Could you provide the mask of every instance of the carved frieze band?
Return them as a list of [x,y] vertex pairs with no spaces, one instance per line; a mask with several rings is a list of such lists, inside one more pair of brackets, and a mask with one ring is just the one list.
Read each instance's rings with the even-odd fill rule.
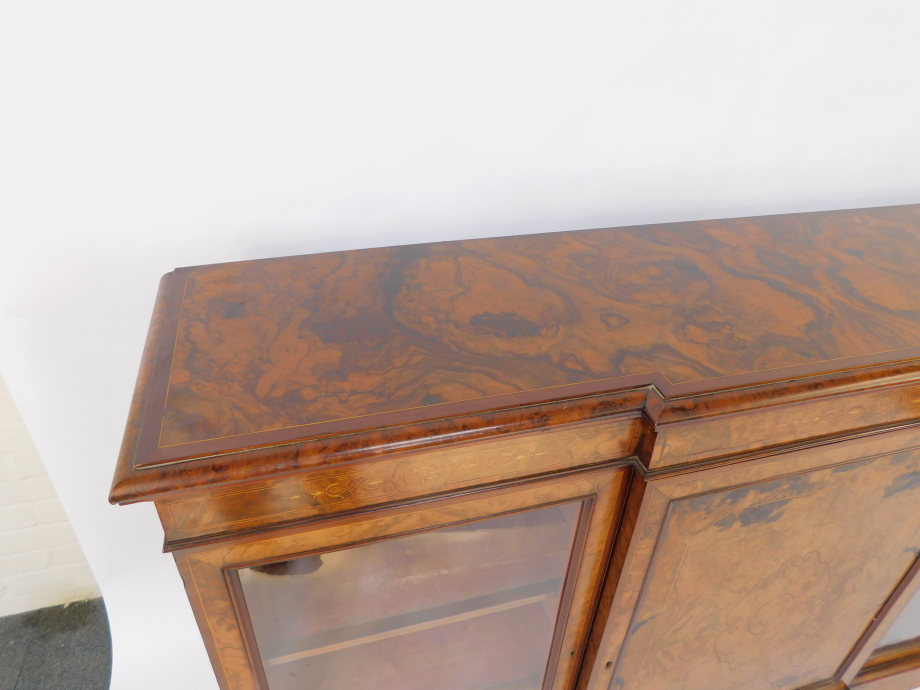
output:
[[657,469],[791,442],[858,429],[874,425],[920,418],[920,387],[893,389],[856,394],[833,402],[824,401],[797,405],[793,408],[774,409],[740,414],[712,423],[701,422],[679,423],[659,428],[657,441],[649,463],[649,469]]
[[168,504],[168,518],[165,525],[168,538],[188,538],[205,534],[342,511],[360,507],[447,491],[511,478],[522,477],[626,457],[634,452],[641,432],[642,422],[638,417],[573,429],[542,432],[532,435],[416,454],[408,457],[368,461],[338,470],[316,470],[295,480],[288,478],[242,490],[220,492]]

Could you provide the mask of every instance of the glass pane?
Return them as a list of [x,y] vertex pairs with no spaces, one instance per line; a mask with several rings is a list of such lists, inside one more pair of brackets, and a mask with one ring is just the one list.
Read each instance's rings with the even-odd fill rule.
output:
[[369,687],[378,690],[540,690],[549,658],[563,587],[571,556],[582,502],[572,502],[376,542],[361,546],[237,571],[270,690],[352,690]]
[[909,640],[915,638],[920,637],[920,591],[917,591],[886,633],[881,641],[880,646],[885,646]]

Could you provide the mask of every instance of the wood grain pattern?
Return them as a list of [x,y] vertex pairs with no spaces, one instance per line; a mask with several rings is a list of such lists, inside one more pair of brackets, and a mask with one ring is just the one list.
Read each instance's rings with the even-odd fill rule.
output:
[[[640,472],[635,472],[631,479],[615,543],[603,588],[600,595],[593,625],[587,642],[581,670],[576,682],[576,690],[582,690],[593,685],[596,676],[591,671],[598,668],[598,659],[611,616],[616,609],[615,604],[624,567],[633,549],[635,530],[641,511],[647,482]],[[606,667],[607,661],[601,663],[601,667]]]
[[332,514],[394,501],[433,495],[438,493],[625,458],[634,452],[642,426],[641,418],[633,417],[616,421],[545,430],[535,434],[449,447],[441,450],[351,464],[339,470],[320,469],[297,476],[255,483],[232,489],[201,491],[193,497],[177,496],[174,500],[158,501],[168,543],[253,528],[280,522]]
[[137,447],[145,417],[145,408],[151,393],[152,381],[166,308],[166,297],[169,293],[170,275],[168,274],[161,278],[146,339],[142,353],[141,362],[132,397],[125,429],[113,479],[110,501],[114,503],[117,487],[133,477],[136,470]]
[[876,650],[864,667],[848,686],[854,690],[912,690],[920,685],[920,637]]
[[[663,425],[684,413],[698,416],[841,392],[920,382],[920,240],[920,206],[897,207],[575,232],[370,250],[179,269],[164,278],[111,496],[113,503],[143,500],[168,492],[237,481],[406,450],[636,411]],[[665,409],[653,409],[649,391],[663,395]]]
[[887,632],[902,614],[914,594],[920,590],[920,557],[917,557],[905,576],[882,605],[857,644],[850,652],[839,668],[837,676],[842,682],[851,683],[867,662],[872,654],[881,646]]
[[607,563],[617,516],[622,509],[627,468],[589,470],[575,478],[538,481],[526,489],[499,489],[475,496],[443,500],[429,507],[398,508],[381,511],[379,515],[361,520],[337,519],[317,526],[236,540],[233,544],[175,552],[193,607],[199,614],[199,621],[213,664],[221,669],[218,677],[222,690],[254,690],[259,687],[238,617],[234,609],[230,584],[224,570],[340,548],[346,545],[365,542],[561,502],[593,497],[594,502],[580,559],[573,573],[575,580],[570,606],[564,614],[567,620],[560,644],[553,688],[559,690],[570,686],[578,669],[582,649],[595,604],[594,594],[598,590]]
[[896,209],[802,215],[492,239],[278,259],[192,268],[185,276],[184,295],[159,446],[169,446],[385,412],[657,371],[676,384],[915,347],[920,339],[920,208],[902,207]]
[[686,690],[748,687],[790,689],[833,681],[843,661],[917,558],[920,547],[920,514],[914,509],[920,496],[920,431],[909,429],[870,438],[649,482],[612,615],[591,678],[591,688],[623,688],[680,687]]
[[624,419],[635,419],[640,413],[650,390],[645,388],[611,394],[589,396],[574,400],[554,401],[482,413],[471,417],[452,418],[417,424],[403,425],[353,434],[347,434],[251,448],[242,448],[230,454],[211,455],[160,466],[135,467],[121,463],[117,466],[110,497],[112,503],[129,503],[206,487],[211,488],[306,472],[314,469],[341,466],[354,462],[428,450],[554,428],[559,429],[596,421],[617,425]]
[[918,357],[920,346],[920,205],[550,234],[357,251],[179,269],[170,277],[153,376],[134,465],[139,467],[259,445],[354,431],[653,384],[668,397]]
[[[235,567],[263,564],[567,500],[593,505],[590,531],[577,534],[577,582],[561,596],[568,624],[554,639],[556,690],[755,689],[845,690],[847,684],[890,690],[913,672],[903,654],[895,660],[877,654],[854,676],[887,627],[920,562],[920,207],[910,206],[559,233],[367,250],[176,269],[162,279],[109,500],[116,502],[155,500],[222,689],[247,690],[266,686]],[[498,599],[492,604],[526,629],[549,603],[525,598],[533,607]],[[326,645],[349,668],[345,688],[361,683],[360,648]],[[448,620],[459,626],[484,618],[463,609]],[[395,650],[375,627],[362,638]],[[511,673],[515,689],[533,681]]]
[[742,451],[748,451],[853,430],[870,426],[920,418],[920,386],[913,384],[908,386],[887,388],[848,395],[837,395],[832,398],[771,408],[728,416],[712,421],[704,419],[697,421],[658,426],[657,440],[647,467],[651,469],[660,469],[704,459],[710,460]]

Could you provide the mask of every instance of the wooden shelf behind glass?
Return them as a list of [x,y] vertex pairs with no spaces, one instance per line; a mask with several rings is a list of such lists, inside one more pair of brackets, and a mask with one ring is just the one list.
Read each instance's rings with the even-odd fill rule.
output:
[[[408,690],[435,687],[474,690],[540,689],[556,629],[582,503],[573,502],[438,529],[237,571],[262,663],[271,690],[301,688],[306,679],[315,690],[343,690],[356,687]],[[365,673],[376,674],[371,683]]]

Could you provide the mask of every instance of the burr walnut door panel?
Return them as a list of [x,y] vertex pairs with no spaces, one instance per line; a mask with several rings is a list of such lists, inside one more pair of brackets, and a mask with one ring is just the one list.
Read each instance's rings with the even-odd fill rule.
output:
[[312,527],[243,539],[231,545],[202,549],[177,556],[223,688],[237,690],[352,690],[359,687],[380,690],[560,690],[573,687],[609,558],[629,468],[610,468],[406,508],[385,510],[357,519],[333,519]]
[[612,609],[587,686],[597,690],[737,690],[792,690],[831,680],[849,682],[884,631],[894,599],[910,591],[920,545],[920,431],[907,429],[741,464],[648,482],[634,535]]

